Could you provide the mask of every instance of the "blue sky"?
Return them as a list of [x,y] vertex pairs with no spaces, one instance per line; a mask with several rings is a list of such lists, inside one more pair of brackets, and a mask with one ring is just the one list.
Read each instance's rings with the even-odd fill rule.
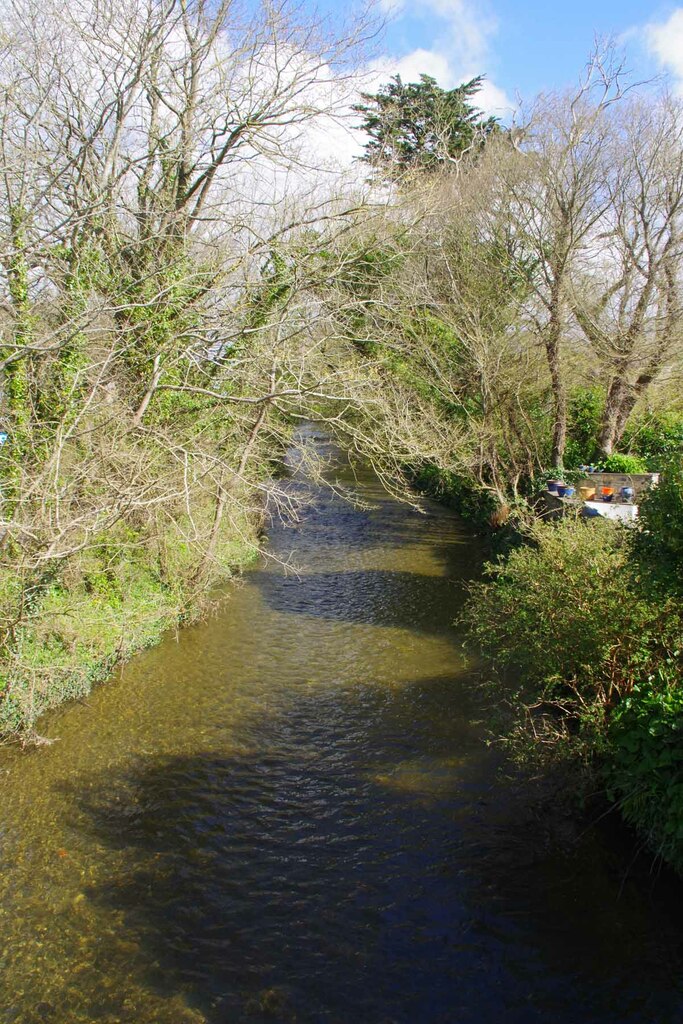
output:
[[[375,65],[385,78],[397,69],[406,80],[415,80],[421,70],[431,74],[446,88],[476,73],[487,74],[488,83],[482,105],[499,111],[519,94],[527,101],[540,91],[560,89],[575,81],[584,64],[596,34],[615,36],[625,48],[629,65],[640,78],[668,72],[674,88],[683,92],[683,5],[652,0],[445,0],[378,0],[388,20]],[[323,0],[332,8],[334,0]]]
[[[524,95],[562,86],[574,80],[592,45],[596,34],[622,36],[628,32],[637,32],[645,24],[667,21],[667,5],[648,4],[641,0],[533,0],[499,0],[493,5],[497,16],[497,28],[490,40],[491,57],[494,65],[491,72],[507,92],[514,93],[517,89]],[[631,44],[629,56],[632,61],[642,62],[642,54],[635,53]],[[401,25],[397,22],[394,31]]]

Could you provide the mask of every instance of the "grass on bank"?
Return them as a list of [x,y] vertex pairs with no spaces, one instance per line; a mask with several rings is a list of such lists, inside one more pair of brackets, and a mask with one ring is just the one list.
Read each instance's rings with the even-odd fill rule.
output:
[[[256,558],[257,550],[257,526],[245,516],[243,523],[225,522],[209,564],[198,570],[197,551],[176,531],[167,531],[160,543],[143,530],[137,536],[127,528],[125,537],[114,534],[72,562],[60,578],[44,588],[20,626],[12,631],[11,641],[4,646],[0,663],[0,736],[31,737],[41,714],[67,700],[87,696],[94,684],[106,678],[117,663],[158,642],[169,628],[202,615],[211,591]],[[0,601],[7,610],[14,607],[18,580],[7,575],[0,583]]]

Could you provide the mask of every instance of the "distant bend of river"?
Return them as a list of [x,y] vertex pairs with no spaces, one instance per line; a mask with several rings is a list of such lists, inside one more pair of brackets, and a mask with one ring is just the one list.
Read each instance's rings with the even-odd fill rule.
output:
[[[273,522],[268,543],[272,554],[234,588],[218,615],[139,656],[87,701],[49,717],[43,730],[59,742],[28,752],[5,750],[0,757],[0,1023],[5,1024],[236,1024],[645,1024],[683,1021],[680,890],[633,878],[622,847],[593,832],[564,850],[539,846],[511,817],[452,624],[463,595],[463,581],[476,572],[482,556],[477,542],[450,511],[428,502],[424,516],[388,496],[368,470],[355,481],[365,507],[346,502],[328,487],[295,480],[289,486],[310,490],[313,504],[295,528]],[[328,476],[352,482],[349,467],[339,455]],[[308,428],[310,442],[325,450],[326,442]]]

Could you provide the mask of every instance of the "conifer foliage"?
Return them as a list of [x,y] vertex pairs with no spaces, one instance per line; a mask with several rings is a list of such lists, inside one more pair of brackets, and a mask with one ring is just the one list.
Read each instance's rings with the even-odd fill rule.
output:
[[451,90],[443,90],[430,75],[422,74],[418,83],[404,83],[397,74],[375,94],[362,93],[363,102],[353,109],[364,117],[361,127],[370,138],[365,147],[364,160],[397,175],[411,168],[432,170],[459,159],[464,153],[481,147],[489,136],[499,128],[496,117],[485,117],[472,101],[483,86],[483,76],[478,76]]

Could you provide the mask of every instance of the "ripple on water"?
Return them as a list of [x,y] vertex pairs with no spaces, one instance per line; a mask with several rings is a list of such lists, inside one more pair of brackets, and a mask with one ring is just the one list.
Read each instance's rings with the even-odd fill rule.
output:
[[53,715],[45,728],[60,740],[47,749],[3,755],[0,827],[0,920],[2,927],[3,1023],[231,1024],[235,1021],[492,1024],[629,1024],[681,1020],[680,957],[673,888],[663,897],[620,882],[624,859],[593,838],[567,856],[529,844],[524,812],[508,805],[473,707],[452,621],[462,596],[462,582],[477,568],[479,549],[450,512],[429,504],[423,516],[387,497],[372,476],[364,472],[356,484],[369,507],[353,507],[323,488],[304,522],[295,529],[274,526],[268,543],[282,562],[294,551],[297,576],[267,560],[232,591],[220,614],[139,656],[87,702]]

